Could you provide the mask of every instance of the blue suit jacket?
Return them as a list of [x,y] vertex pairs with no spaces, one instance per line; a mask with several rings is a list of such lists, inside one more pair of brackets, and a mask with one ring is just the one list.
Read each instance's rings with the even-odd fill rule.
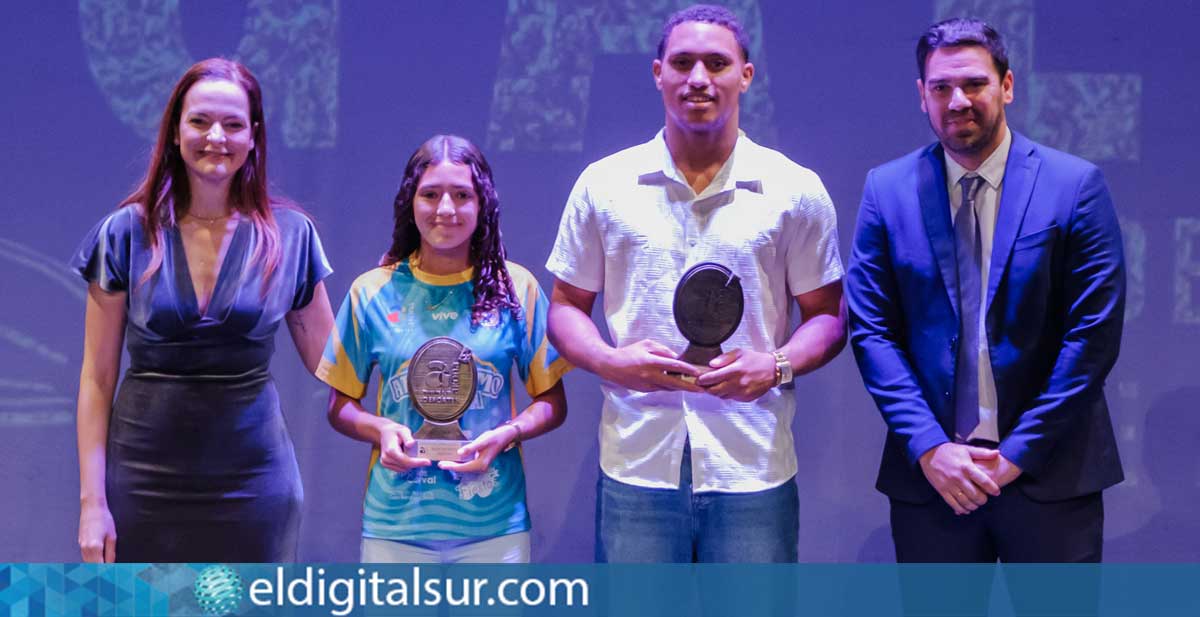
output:
[[[1102,386],[1117,357],[1123,324],[1125,281],[1120,230],[1108,189],[1099,169],[1086,161],[1035,143],[1013,131],[997,215],[987,293],[983,307],[997,396],[1001,454],[1025,471],[1015,484],[1035,501],[1056,501],[1099,491],[1124,479]],[[888,432],[877,483],[877,489],[897,500],[921,504],[938,497],[917,464],[920,456],[953,435],[955,362],[959,328],[955,247],[942,146],[934,144],[872,170],[866,179],[847,280],[852,345],[863,379],[887,423]]]

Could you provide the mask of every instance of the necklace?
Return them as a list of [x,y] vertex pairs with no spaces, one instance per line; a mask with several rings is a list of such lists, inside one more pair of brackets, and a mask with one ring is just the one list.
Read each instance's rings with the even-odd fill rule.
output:
[[230,218],[231,214],[229,213],[215,217],[204,217],[188,212],[184,214],[184,218],[191,218],[205,225],[212,225],[220,221]]
[[458,287],[453,287],[450,291],[446,292],[438,302],[434,304],[426,304],[426,309],[429,313],[435,311],[444,304],[452,297],[457,296]]
[[[432,313],[436,311],[450,299],[457,296],[461,285],[454,285],[435,303],[432,302],[432,297],[425,305],[427,311]],[[409,258],[409,265],[412,270],[420,270],[421,261],[419,252],[413,252]]]

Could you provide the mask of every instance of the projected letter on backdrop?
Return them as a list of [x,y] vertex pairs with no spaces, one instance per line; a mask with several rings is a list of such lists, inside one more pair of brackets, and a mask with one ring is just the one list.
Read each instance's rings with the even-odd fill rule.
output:
[[[235,57],[249,66],[272,96],[266,97],[267,116],[279,122],[284,144],[291,148],[329,148],[336,143],[339,52],[336,39],[338,0],[253,0],[248,4],[243,35]],[[118,118],[146,140],[154,140],[162,105],[174,83],[196,59],[189,55],[184,40],[178,0],[156,2],[140,0],[80,0],[80,29],[92,75]]]
[[1175,324],[1200,324],[1200,301],[1197,293],[1200,289],[1200,218],[1184,217],[1176,220],[1175,225],[1176,254],[1175,259],[1175,300],[1173,314]]
[[[1035,140],[1093,161],[1138,161],[1140,157],[1140,130],[1142,82],[1140,75],[1124,73],[1050,72],[1033,72],[1035,17],[1033,0],[935,0],[934,13],[936,20],[960,16],[972,16],[986,21],[997,28],[1004,36],[1012,71],[1019,85],[1027,94],[1020,95],[1007,112],[1012,126]],[[1081,55],[1082,62],[1089,57]]]
[[[646,74],[638,76],[650,83],[649,64],[660,38],[662,22],[672,13],[690,3],[677,0],[584,0],[563,3],[556,0],[509,0],[488,129],[488,148],[510,151],[581,151],[586,128],[593,64],[605,54],[646,54]],[[750,57],[756,68],[754,85],[742,99],[740,124],[756,141],[769,145],[775,143],[774,106],[769,97],[767,62],[763,49],[762,16],[757,0],[732,0],[725,3],[740,18],[750,40]]]

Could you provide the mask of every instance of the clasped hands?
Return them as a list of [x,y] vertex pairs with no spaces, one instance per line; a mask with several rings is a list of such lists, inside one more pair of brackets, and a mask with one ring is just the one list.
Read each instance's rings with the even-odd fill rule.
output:
[[944,443],[925,452],[918,460],[926,478],[947,504],[958,515],[969,514],[986,503],[989,495],[995,497],[1000,495],[1000,490],[1018,477],[1023,471],[996,450],[956,443]]
[[[458,450],[459,455],[466,459],[466,462],[439,461],[437,466],[442,469],[462,473],[479,473],[487,470],[493,460],[516,440],[520,434],[514,426],[505,424],[486,431]],[[386,468],[399,473],[406,472],[414,468],[431,466],[433,462],[427,458],[416,457],[409,454],[416,442],[411,431],[407,426],[394,422],[390,422],[380,430],[379,448],[380,452],[379,463]]]
[[[611,350],[606,364],[609,368],[604,378],[633,390],[642,392],[671,391],[703,392],[725,399],[748,402],[759,398],[775,385],[775,358],[771,353],[737,349],[725,352],[710,362],[708,367],[699,367],[680,360],[675,352],[658,342],[646,339]],[[680,375],[692,377],[695,381],[681,378]]]

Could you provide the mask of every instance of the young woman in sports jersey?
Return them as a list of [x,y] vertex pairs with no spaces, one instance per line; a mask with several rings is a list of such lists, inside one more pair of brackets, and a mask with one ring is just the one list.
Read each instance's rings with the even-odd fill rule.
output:
[[[546,337],[548,299],[529,270],[506,260],[499,227],[499,202],[489,165],[477,147],[462,137],[437,135],[426,142],[409,158],[394,205],[393,242],[378,267],[356,278],[339,311],[317,375],[331,386],[328,420],[340,433],[374,445],[364,507],[362,562],[443,563],[466,562],[528,562],[530,524],[519,443],[554,429],[566,419],[566,401],[560,377],[569,369]],[[449,336],[472,350],[478,376],[474,398],[458,424],[471,442],[459,451],[468,462],[433,461],[413,455],[414,436],[425,419],[412,406],[406,379],[412,356],[423,343],[437,336]],[[375,414],[365,410],[361,402],[373,370],[379,369],[380,385]],[[518,411],[511,381],[515,368],[533,402]]]

